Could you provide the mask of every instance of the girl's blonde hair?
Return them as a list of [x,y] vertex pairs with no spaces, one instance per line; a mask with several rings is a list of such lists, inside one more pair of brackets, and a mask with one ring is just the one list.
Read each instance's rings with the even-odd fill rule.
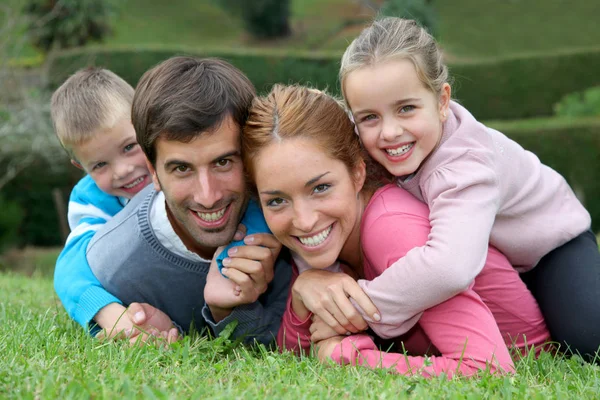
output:
[[448,80],[448,68],[443,62],[441,52],[432,36],[423,28],[418,25],[415,21],[392,17],[387,17],[373,21],[371,26],[363,30],[359,36],[348,46],[342,58],[339,76],[342,92],[346,98],[344,90],[344,81],[351,72],[361,68],[394,59],[409,59],[414,65],[418,76],[422,83],[434,93],[440,95],[443,86]]

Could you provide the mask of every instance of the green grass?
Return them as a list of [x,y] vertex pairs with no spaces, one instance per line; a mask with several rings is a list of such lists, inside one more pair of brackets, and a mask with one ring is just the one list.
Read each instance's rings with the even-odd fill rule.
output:
[[383,370],[374,371],[358,367],[343,367],[322,365],[312,358],[297,359],[289,354],[272,353],[263,348],[253,349],[235,346],[223,339],[211,341],[198,337],[187,337],[167,350],[150,347],[130,348],[121,343],[102,343],[86,336],[80,328],[70,321],[54,296],[50,279],[38,277],[30,278],[14,274],[0,274],[0,398],[150,398],[165,399],[188,398],[277,398],[442,398],[465,399],[496,398],[600,398],[599,367],[583,363],[577,358],[568,359],[554,358],[545,353],[539,360],[525,359],[518,362],[516,376],[494,377],[484,374],[478,379],[457,378],[453,380],[412,378],[394,375]]

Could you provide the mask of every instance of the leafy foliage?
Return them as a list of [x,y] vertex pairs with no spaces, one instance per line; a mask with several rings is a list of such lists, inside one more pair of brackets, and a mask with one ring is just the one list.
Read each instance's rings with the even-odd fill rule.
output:
[[380,14],[383,16],[391,16],[414,20],[427,29],[434,37],[437,33],[437,15],[430,1],[424,0],[386,0],[380,10]]
[[213,0],[223,9],[231,12],[242,19],[246,31],[256,38],[276,38],[288,36],[291,32],[289,21],[290,15],[290,0],[255,0],[251,1],[245,0]]
[[9,247],[17,242],[18,232],[23,216],[23,212],[19,204],[13,201],[7,201],[1,195],[0,198],[0,217],[0,254]]
[[558,116],[573,117],[600,116],[600,86],[596,86],[583,91],[569,94],[563,97],[554,107],[555,114]]
[[102,41],[111,31],[111,19],[113,12],[112,4],[105,0],[28,0],[25,6],[25,11],[31,18],[29,25],[29,33],[35,46],[43,51],[47,52],[54,47],[63,48],[82,46],[91,41]]

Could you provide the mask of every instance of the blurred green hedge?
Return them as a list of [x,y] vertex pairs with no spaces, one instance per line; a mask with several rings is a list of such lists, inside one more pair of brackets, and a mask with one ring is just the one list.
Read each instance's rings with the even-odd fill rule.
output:
[[[487,124],[505,133],[526,148],[536,153],[543,162],[561,173],[581,197],[592,216],[594,232],[600,231],[600,156],[600,119],[567,119],[548,118],[532,120],[512,121],[492,121]],[[60,188],[66,202],[71,189],[81,176],[81,172],[70,165],[66,157],[63,165],[49,167],[42,160],[30,167],[3,189],[1,194],[5,202],[17,202],[23,211],[23,218],[17,231],[20,245],[60,245],[62,241],[57,216],[52,197],[52,189]]]
[[[552,115],[553,105],[565,95],[600,84],[600,48],[549,55],[533,55],[475,62],[450,64],[450,73],[455,81],[453,95],[479,119],[517,119]],[[134,85],[145,71],[165,59],[175,55],[215,56],[226,59],[246,73],[260,92],[268,91],[273,83],[306,83],[319,88],[327,87],[334,93],[340,92],[337,77],[341,53],[308,53],[274,50],[199,50],[165,48],[116,48],[89,47],[56,53],[48,60],[48,71],[52,88],[56,87],[76,70],[88,65],[98,65],[112,70]]]

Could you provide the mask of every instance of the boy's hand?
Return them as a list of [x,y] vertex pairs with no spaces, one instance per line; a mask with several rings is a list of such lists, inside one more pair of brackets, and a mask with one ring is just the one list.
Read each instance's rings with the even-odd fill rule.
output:
[[337,273],[314,269],[310,269],[300,274],[292,288],[293,295],[301,299],[305,306],[309,310],[341,336],[348,332],[356,333],[367,329],[368,325],[362,316],[350,301],[349,297],[353,299],[362,310],[374,320],[380,320],[379,313],[376,307],[354,279],[345,273]]
[[[237,284],[237,289],[241,292],[247,292],[250,297],[257,297],[254,301],[267,290],[268,285],[272,280],[274,276],[274,265],[281,249],[281,244],[272,234],[262,233],[258,233],[244,237],[245,246],[237,246],[228,250],[228,257],[223,260],[223,274]],[[245,228],[241,224],[237,231],[245,231]]]

